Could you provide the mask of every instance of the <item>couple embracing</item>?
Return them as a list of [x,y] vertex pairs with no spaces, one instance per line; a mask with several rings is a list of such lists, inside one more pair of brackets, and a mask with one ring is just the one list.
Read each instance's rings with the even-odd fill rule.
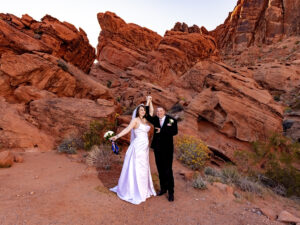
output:
[[119,198],[134,204],[139,204],[151,196],[156,196],[152,180],[149,161],[149,142],[148,133],[150,129],[150,122],[154,127],[154,134],[151,146],[154,150],[155,160],[159,176],[160,184],[160,191],[156,194],[160,196],[168,192],[168,201],[174,201],[174,181],[172,167],[174,146],[173,145],[173,136],[178,133],[177,124],[176,120],[165,113],[165,109],[162,107],[157,107],[156,112],[156,116],[154,116],[154,110],[152,102],[152,97],[148,95],[146,106],[140,105],[134,110],[130,124],[118,134],[109,140],[115,141],[131,131],[131,135],[130,144],[127,150],[118,184],[118,185],[109,190],[116,192]]

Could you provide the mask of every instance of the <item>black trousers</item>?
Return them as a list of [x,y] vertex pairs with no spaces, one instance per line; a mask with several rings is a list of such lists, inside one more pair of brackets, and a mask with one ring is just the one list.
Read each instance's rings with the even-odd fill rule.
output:
[[171,151],[166,151],[166,149],[161,148],[163,149],[154,149],[154,152],[156,164],[159,176],[160,183],[160,187],[162,191],[168,191],[169,195],[174,193],[174,180],[172,168],[173,158],[173,150]]

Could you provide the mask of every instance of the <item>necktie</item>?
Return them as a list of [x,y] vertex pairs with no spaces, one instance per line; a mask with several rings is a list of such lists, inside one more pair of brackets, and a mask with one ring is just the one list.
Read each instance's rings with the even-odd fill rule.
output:
[[163,121],[161,117],[160,120],[160,124],[161,128],[163,125],[162,121]]

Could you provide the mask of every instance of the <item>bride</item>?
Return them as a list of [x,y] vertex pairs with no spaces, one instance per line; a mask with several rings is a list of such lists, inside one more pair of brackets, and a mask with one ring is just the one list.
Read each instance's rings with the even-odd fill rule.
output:
[[[148,133],[151,127],[147,124],[147,120],[145,118],[146,110],[144,105],[139,105],[134,111],[132,115],[132,119],[129,125],[123,130],[118,134],[109,140],[114,141],[131,131],[131,137],[130,144],[126,153],[120,177],[118,183],[119,184],[110,190],[117,193],[118,197],[124,200],[134,204],[139,204],[144,201],[152,195],[155,197],[156,193],[153,186],[149,162],[149,144]],[[150,102],[151,98],[150,95],[147,99],[147,106]]]

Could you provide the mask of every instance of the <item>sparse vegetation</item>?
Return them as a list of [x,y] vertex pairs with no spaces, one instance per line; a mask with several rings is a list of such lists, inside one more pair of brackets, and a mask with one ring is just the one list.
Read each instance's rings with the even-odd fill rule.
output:
[[192,182],[192,186],[195,188],[200,189],[202,190],[207,189],[206,181],[204,180],[200,174],[199,174],[195,176]]
[[291,107],[285,107],[284,109],[284,113],[288,113],[292,111]]
[[194,170],[198,170],[204,167],[204,166],[209,159],[210,157],[210,152],[207,146],[201,140],[191,136],[182,136],[178,138],[177,139],[175,145],[176,146],[177,154],[177,158],[184,164]]
[[58,152],[63,153],[72,154],[76,154],[78,149],[82,148],[83,144],[81,139],[76,137],[68,137],[64,139],[63,140],[60,145],[57,146],[57,148]]
[[298,45],[300,42],[299,40],[295,42],[295,45]]
[[88,131],[84,133],[82,137],[84,142],[84,148],[85,150],[89,150],[95,145],[99,145],[104,143],[108,141],[103,137],[103,136],[105,132],[109,130],[114,131],[115,131],[116,127],[117,124],[109,121],[106,119],[104,119],[100,121],[93,120],[95,121],[91,121],[90,126]]
[[260,195],[263,191],[263,189],[262,185],[258,182],[251,179],[247,176],[244,176],[238,172],[237,168],[233,166],[228,166],[223,168],[223,169],[219,171],[215,169],[210,167],[206,167],[204,170],[205,178],[205,180],[211,183],[216,182],[218,182],[230,185],[234,185],[240,189],[242,191],[255,193]]
[[[239,152],[235,154],[236,160],[240,162],[239,165],[245,168],[249,168],[247,172],[250,173],[251,168],[255,168],[259,170],[258,172],[252,174],[253,177],[257,177],[264,185],[272,189],[276,193],[285,196],[290,196],[294,195],[300,197],[300,172],[293,166],[300,163],[300,147],[299,143],[295,142],[288,138],[282,135],[277,133],[272,133],[265,142],[257,141],[252,143],[253,148],[253,152]],[[261,179],[262,175],[266,178]]]
[[113,154],[111,152],[111,145],[103,144],[102,143],[99,147],[96,145],[94,145],[86,158],[86,163],[91,166],[96,166],[94,167],[99,168],[107,170],[111,169],[112,162],[112,158]]

